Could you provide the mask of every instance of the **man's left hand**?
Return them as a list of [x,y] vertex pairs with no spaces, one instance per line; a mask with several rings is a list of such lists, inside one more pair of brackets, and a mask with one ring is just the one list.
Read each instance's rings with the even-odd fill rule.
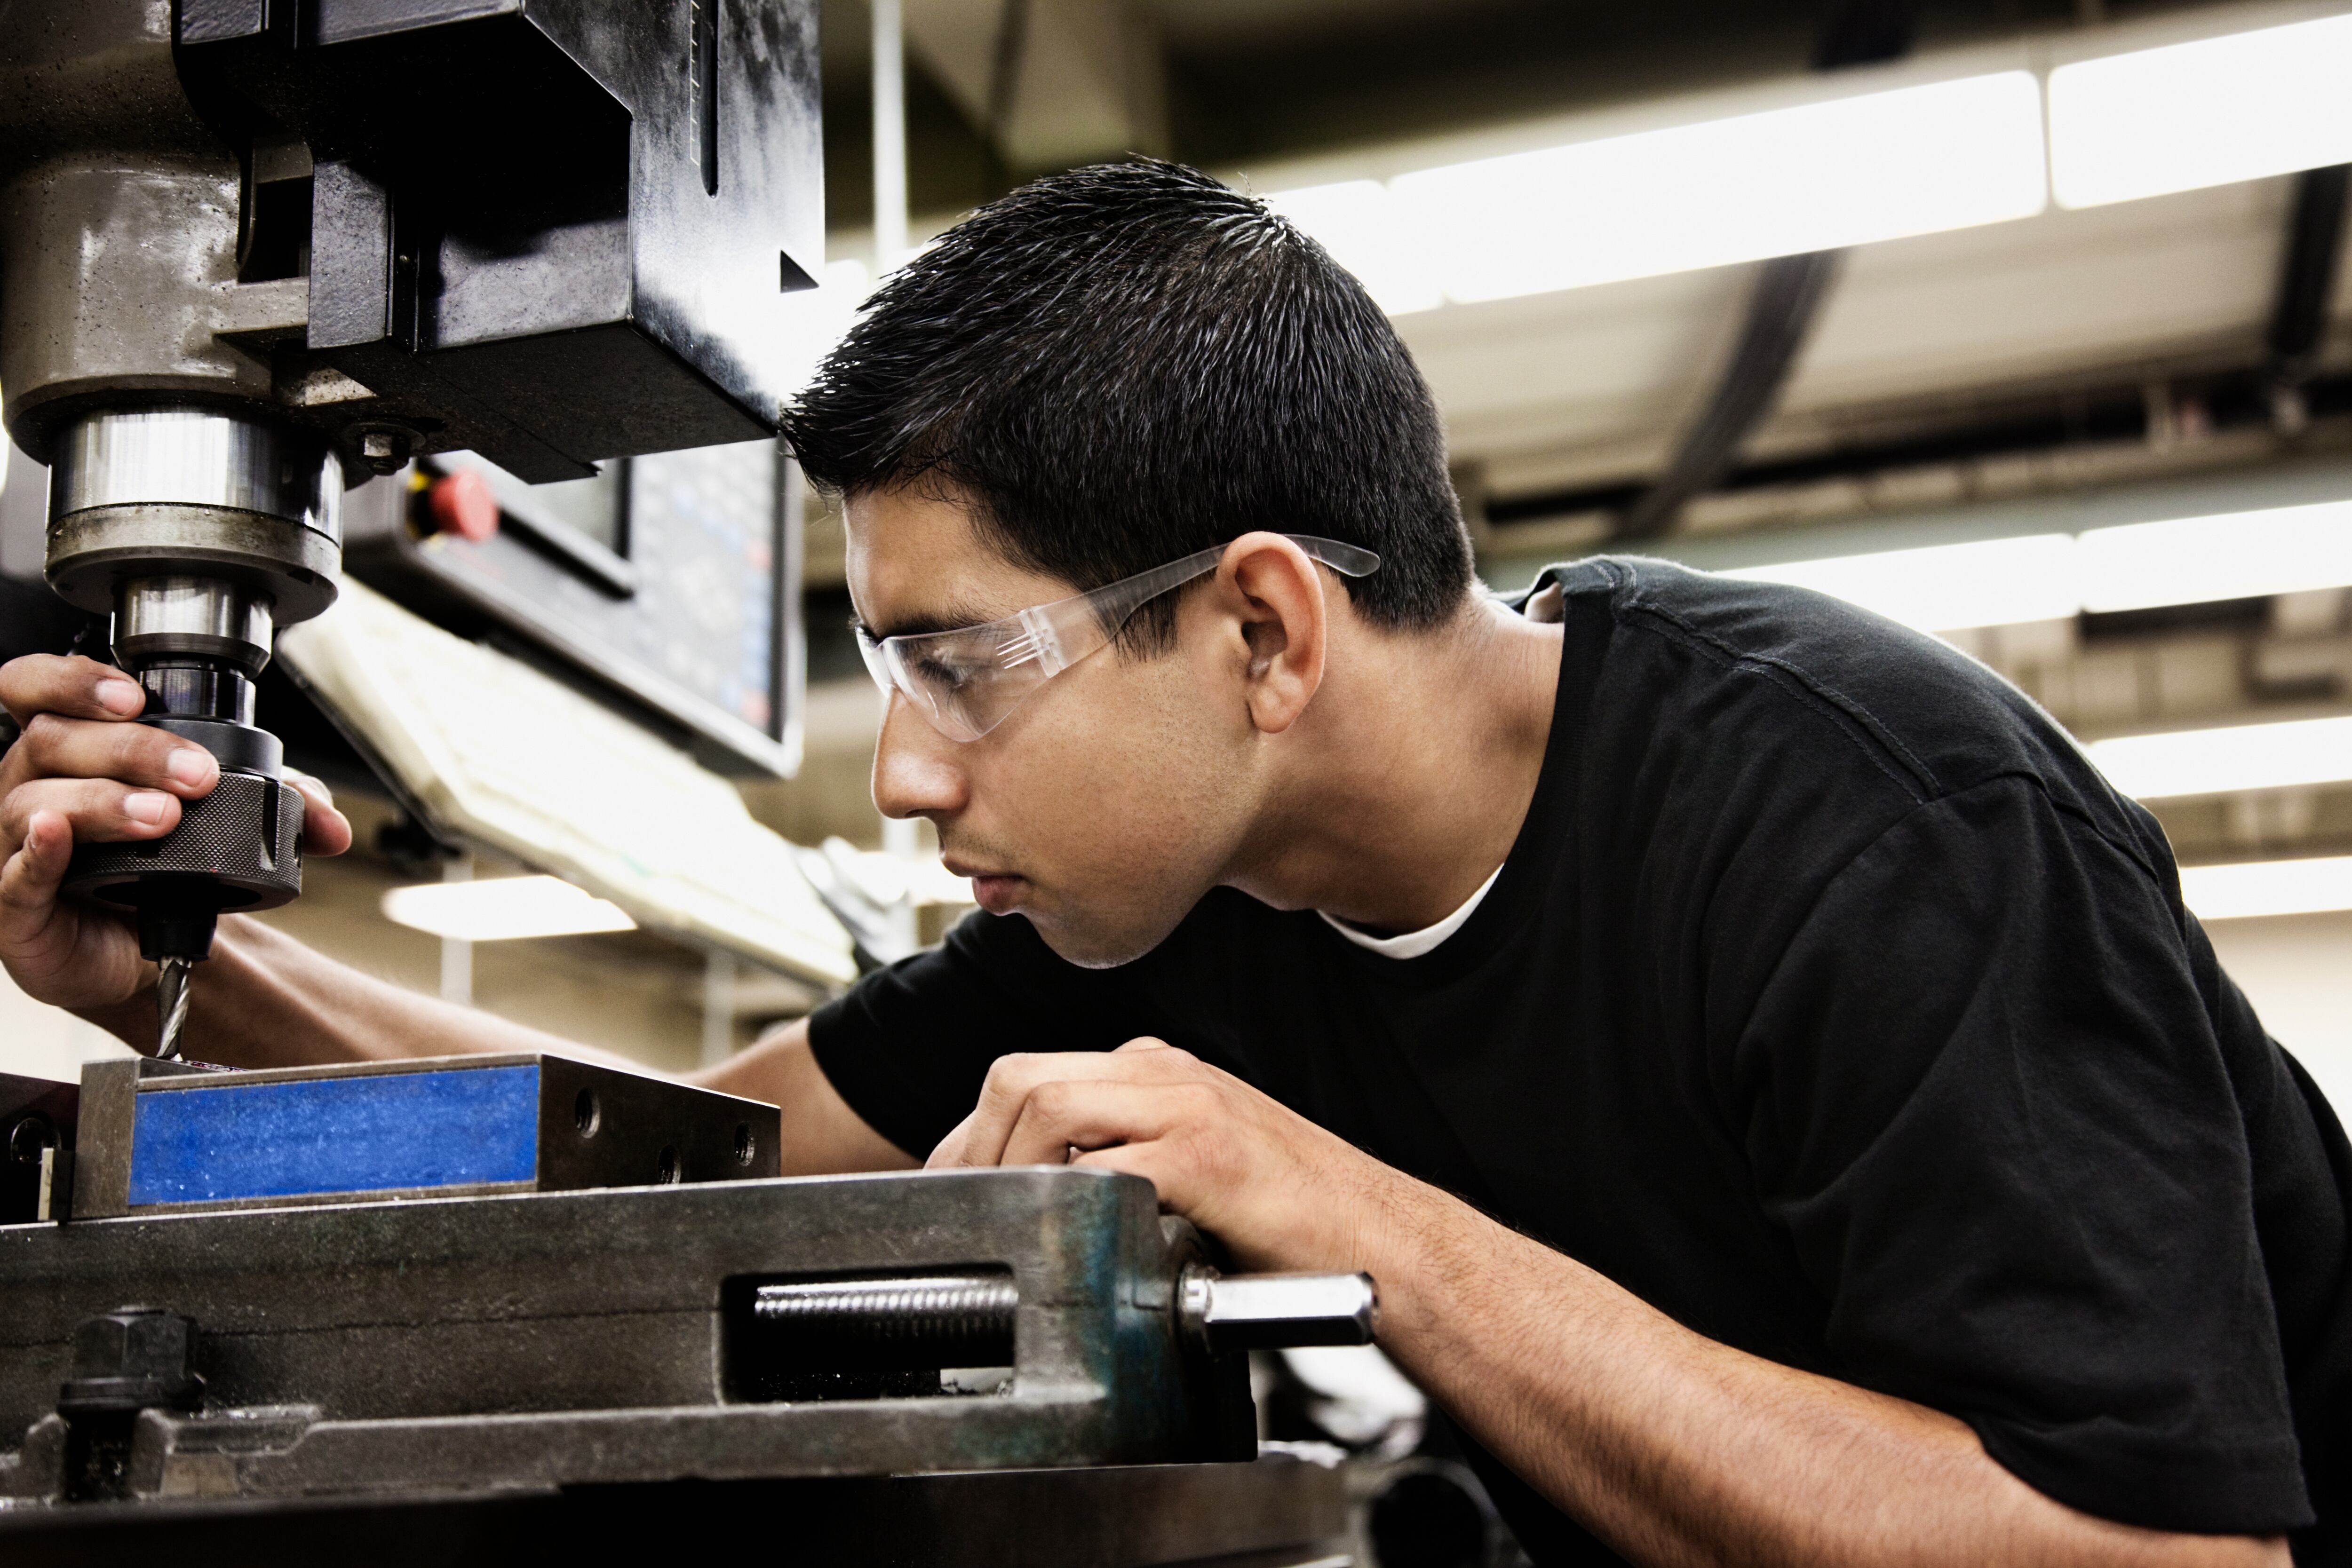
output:
[[1112,1051],[1007,1055],[994,1062],[974,1111],[936,1147],[926,1165],[930,1168],[1066,1163],[1137,1174],[1153,1181],[1164,1206],[1223,1241],[1239,1267],[1254,1270],[1372,1269],[1420,1186],[1234,1076],[1159,1040],[1142,1039]]

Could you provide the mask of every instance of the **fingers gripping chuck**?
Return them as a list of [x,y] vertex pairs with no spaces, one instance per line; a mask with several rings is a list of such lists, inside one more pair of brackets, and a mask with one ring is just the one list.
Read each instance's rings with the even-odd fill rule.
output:
[[60,432],[55,446],[47,576],[62,597],[89,610],[111,612],[115,660],[138,678],[147,695],[145,723],[208,748],[219,762],[218,785],[204,799],[183,801],[180,822],[165,836],[147,842],[88,844],[77,848],[65,884],[69,891],[136,912],[142,954],[169,967],[159,990],[165,1054],[185,1013],[186,965],[208,956],[218,914],[282,905],[299,894],[302,799],[283,779],[279,741],[255,725],[255,680],[269,659],[274,628],[318,615],[335,597],[341,473],[325,446],[260,418],[199,408],[151,407],[87,414]]
[[[142,955],[151,959],[175,956],[195,959],[206,956],[216,915],[224,910],[276,908],[299,895],[301,884],[299,838],[303,817],[302,796],[274,773],[241,772],[225,757],[217,786],[208,797],[183,802],[181,821],[170,834],[146,842],[82,844],[74,854],[67,882],[68,889],[141,914]],[[185,727],[163,725],[184,734]]]

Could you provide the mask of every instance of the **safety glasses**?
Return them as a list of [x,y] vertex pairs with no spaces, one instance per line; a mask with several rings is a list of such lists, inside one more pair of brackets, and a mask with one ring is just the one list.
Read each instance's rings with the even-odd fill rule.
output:
[[[1143,604],[1215,570],[1228,547],[1221,545],[1089,591],[1028,609],[1001,620],[943,632],[875,639],[862,626],[856,630],[860,648],[869,672],[884,692],[898,691],[941,733],[959,742],[974,741],[992,729],[1049,679],[1107,645]],[[1372,551],[1322,538],[1284,535],[1310,558],[1348,577],[1362,577],[1378,569],[1381,558]]]

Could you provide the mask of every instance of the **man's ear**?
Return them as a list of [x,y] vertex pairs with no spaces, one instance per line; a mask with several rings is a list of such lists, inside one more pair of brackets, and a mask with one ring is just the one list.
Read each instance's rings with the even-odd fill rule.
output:
[[1331,612],[1319,569],[1297,546],[1281,535],[1262,531],[1244,535],[1227,547],[1216,578],[1229,612],[1236,614],[1246,648],[1245,698],[1255,728],[1265,734],[1283,733],[1303,714],[1321,684]]

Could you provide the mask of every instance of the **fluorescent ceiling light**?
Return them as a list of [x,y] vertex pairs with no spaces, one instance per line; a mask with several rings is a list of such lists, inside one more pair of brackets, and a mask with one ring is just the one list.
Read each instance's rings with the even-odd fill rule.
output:
[[2061,66],[2048,82],[2053,184],[2059,204],[2083,207],[2275,175],[2352,160],[2352,16],[2341,16]]
[[2084,608],[2093,612],[2112,612],[2278,594],[2352,584],[2352,500],[2093,529],[2081,536]]
[[1423,171],[1391,182],[1402,225],[1417,236],[1447,298],[1462,301],[1489,299],[1736,263],[2032,216],[2046,204],[2039,93],[2032,75],[2021,71],[1907,88]]
[[1356,276],[1381,308],[1391,316],[1434,308],[1444,301],[1425,249],[1406,228],[1390,188],[1379,181],[1364,179],[1276,193],[1265,198],[1268,205],[1316,237],[1339,264]]
[[534,875],[470,882],[420,884],[389,890],[382,899],[383,915],[395,923],[441,936],[470,941],[489,941],[634,929],[635,923],[622,909],[553,876]]
[[2307,859],[2186,867],[2179,872],[2183,900],[2203,921],[2316,913],[2352,909],[2352,855]]
[[2097,741],[2085,747],[2090,758],[2120,791],[2142,800],[2221,793],[2352,780],[2352,717],[2336,717],[2122,737]]
[[1831,594],[1919,630],[1933,632],[2072,617],[2081,607],[2081,591],[2076,576],[2078,541],[2065,534],[2046,534],[1738,569],[1724,575],[1750,580],[1788,583]]
[[1947,632],[2072,617],[2081,612],[2109,612],[2352,586],[2352,500],[2089,529],[2081,535],[2048,534],[1733,569],[1724,575],[1793,584],[1832,594],[1926,632]]
[[1323,242],[1391,312],[1555,290],[2000,222],[2036,214],[2047,202],[2039,82],[2030,72],[2013,71],[1894,89],[1420,171],[1381,183],[1367,179],[1273,193],[1266,200]]

